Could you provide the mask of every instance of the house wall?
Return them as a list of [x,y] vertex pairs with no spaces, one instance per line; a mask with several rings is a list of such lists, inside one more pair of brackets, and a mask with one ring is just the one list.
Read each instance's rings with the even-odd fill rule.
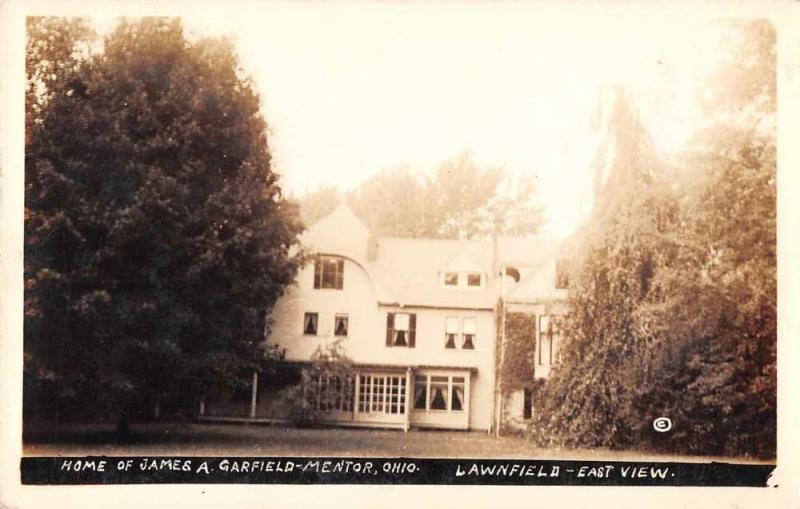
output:
[[[402,308],[378,304],[372,281],[362,267],[351,260],[345,259],[343,285],[341,290],[313,288],[314,266],[310,263],[299,272],[296,284],[277,302],[272,314],[274,321],[268,341],[284,349],[287,361],[308,361],[319,347],[324,348],[338,340],[345,354],[356,363],[407,366],[445,366],[477,369],[470,375],[469,425],[470,429],[487,429],[491,426],[493,374],[492,366],[495,331],[493,311],[419,308],[411,307]],[[388,312],[401,312],[416,313],[416,343],[414,348],[386,346],[386,317]],[[476,318],[475,350],[445,349],[445,319],[451,316]],[[306,312],[319,312],[318,335],[303,335],[304,316]],[[334,337],[334,318],[336,313],[347,313],[349,321],[348,337]]]

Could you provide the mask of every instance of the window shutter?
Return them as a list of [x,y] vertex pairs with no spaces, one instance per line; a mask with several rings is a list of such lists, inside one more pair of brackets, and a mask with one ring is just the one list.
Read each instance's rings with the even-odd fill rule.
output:
[[393,342],[394,324],[394,313],[389,312],[391,313],[387,313],[387,318],[386,341],[386,346],[392,346]]
[[314,289],[319,289],[321,286],[321,278],[322,274],[321,265],[321,260],[317,255],[314,262]]
[[336,278],[335,285],[336,289],[343,289],[343,281],[344,259],[337,259],[337,265]]
[[417,314],[413,313],[409,315],[409,342],[408,346],[411,348],[415,348],[415,339],[416,319],[416,315]]

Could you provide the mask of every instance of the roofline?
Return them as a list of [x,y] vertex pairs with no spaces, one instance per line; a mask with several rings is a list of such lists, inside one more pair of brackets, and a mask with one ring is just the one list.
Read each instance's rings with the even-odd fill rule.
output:
[[422,305],[420,304],[402,304],[397,302],[391,303],[378,301],[378,306],[401,308],[427,309],[450,310],[488,311],[494,311],[494,307],[487,307],[453,306]]
[[[468,371],[475,374],[479,371],[477,367],[471,366],[434,365],[389,364],[371,363],[363,363],[353,362],[350,364],[353,369],[377,369],[391,371],[405,371],[409,369],[413,370],[428,369],[450,370],[457,371]],[[303,367],[313,365],[313,361],[307,360],[284,360],[280,362]]]

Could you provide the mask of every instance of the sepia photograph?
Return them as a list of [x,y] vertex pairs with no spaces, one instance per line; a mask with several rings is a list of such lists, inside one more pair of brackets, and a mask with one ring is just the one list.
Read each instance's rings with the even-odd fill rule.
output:
[[765,486],[778,460],[778,121],[779,31],[768,10],[742,14],[583,8],[582,4],[414,2],[250,2],[239,9],[225,3],[143,16],[112,7],[74,14],[27,13],[24,20],[24,225],[21,384],[22,484],[217,483]]

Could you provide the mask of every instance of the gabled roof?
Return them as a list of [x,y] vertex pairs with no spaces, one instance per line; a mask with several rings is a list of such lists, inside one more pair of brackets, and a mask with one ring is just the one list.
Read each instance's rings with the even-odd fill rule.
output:
[[[396,301],[383,303],[410,306],[421,306],[492,309],[500,296],[500,279],[492,276],[494,248],[491,240],[451,240],[400,238],[378,238],[377,258],[366,265],[371,276],[381,282]],[[558,242],[539,238],[507,238],[498,238],[498,267],[513,266],[523,274],[522,282],[531,270],[554,258],[557,252]],[[479,288],[452,288],[442,286],[440,273],[445,271],[481,272],[488,276],[486,286]],[[511,278],[505,278],[505,290],[507,295],[517,286]],[[546,286],[547,282],[539,281]]]
[[468,251],[467,249],[459,249],[455,256],[440,268],[441,271],[446,272],[481,272],[485,271],[485,267],[474,259]]
[[[459,240],[383,237],[376,239],[377,248],[373,257],[368,260],[367,251],[371,233],[346,205],[342,204],[307,231],[302,240],[307,247],[318,252],[350,257],[364,268],[375,285],[377,298],[380,304],[391,305],[448,308],[493,309],[500,295],[500,279],[493,274],[495,249],[492,240]],[[554,286],[554,278],[548,279],[542,269],[558,255],[561,240],[533,237],[498,237],[497,242],[497,267],[511,266],[519,270],[522,278],[518,283],[506,276],[504,284],[506,297],[515,294],[518,299],[548,293]],[[441,272],[480,272],[487,275],[487,284],[481,288],[443,287],[440,276]]]
[[329,214],[312,225],[301,237],[301,244],[315,252],[333,253],[347,256],[361,262],[365,261],[367,254],[367,245],[370,234],[369,230],[346,204],[342,203]]

